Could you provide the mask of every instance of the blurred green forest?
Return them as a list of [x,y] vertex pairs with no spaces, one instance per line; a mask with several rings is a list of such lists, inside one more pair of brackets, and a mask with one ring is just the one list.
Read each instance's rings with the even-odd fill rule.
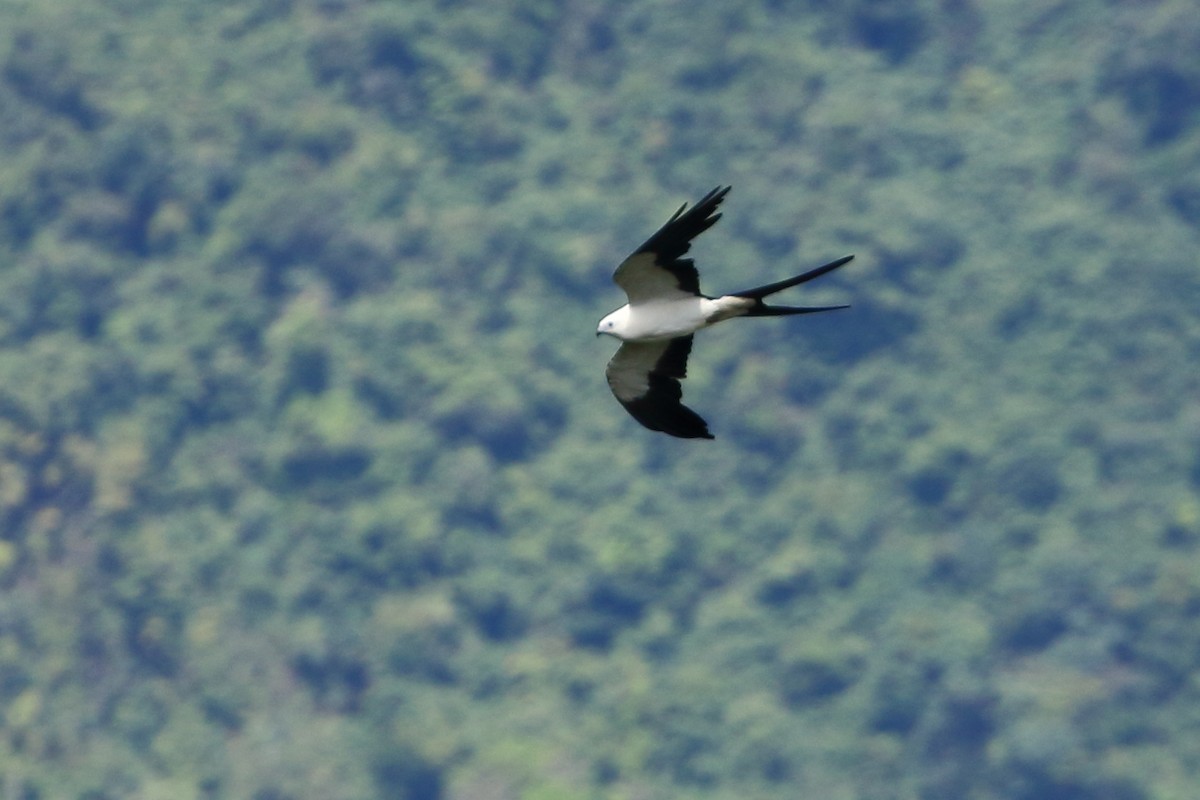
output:
[[[0,794],[18,800],[657,800],[664,798],[875,800],[1193,800],[1200,776],[1200,23],[1191,0],[764,0],[702,5],[666,0],[240,0],[7,0],[0,14]],[[698,341],[687,400],[712,422],[716,442],[679,441],[641,429],[609,395],[602,376],[613,343],[593,338],[595,320],[623,302],[610,271],[673,211],[719,183],[733,184],[723,221],[693,249],[710,293],[768,282],[854,251],[855,263],[790,300],[854,304],[838,315],[726,325]]]

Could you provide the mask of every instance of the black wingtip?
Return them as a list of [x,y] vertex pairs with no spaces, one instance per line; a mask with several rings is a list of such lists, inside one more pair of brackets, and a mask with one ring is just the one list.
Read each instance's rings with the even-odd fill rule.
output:
[[[705,420],[693,410],[682,404],[682,390],[677,378],[684,375],[681,365],[663,365],[666,372],[656,370],[649,375],[647,393],[633,400],[619,400],[630,415],[646,428],[679,438],[694,439],[714,439]],[[678,346],[689,348],[691,337],[687,337],[687,344]],[[681,367],[675,372],[672,367]]]
[[[656,263],[667,268],[686,254],[691,246],[691,241],[715,224],[722,215],[715,211],[732,187],[718,185],[693,206],[683,204],[659,230],[645,241],[634,253],[653,252],[656,257]],[[698,278],[690,274],[694,270],[689,264],[687,285],[680,288],[698,293]]]
[[656,406],[654,402],[643,399],[621,403],[634,419],[648,429],[678,438],[691,439],[715,439],[709,430],[705,421],[690,409],[677,403],[673,407],[666,409]]

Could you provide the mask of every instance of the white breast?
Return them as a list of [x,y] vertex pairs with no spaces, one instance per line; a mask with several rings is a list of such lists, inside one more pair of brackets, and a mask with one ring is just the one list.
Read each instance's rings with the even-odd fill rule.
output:
[[630,311],[622,338],[628,341],[647,341],[674,338],[692,333],[708,325],[704,305],[708,300],[698,297],[689,297],[685,299],[645,303],[630,307]]

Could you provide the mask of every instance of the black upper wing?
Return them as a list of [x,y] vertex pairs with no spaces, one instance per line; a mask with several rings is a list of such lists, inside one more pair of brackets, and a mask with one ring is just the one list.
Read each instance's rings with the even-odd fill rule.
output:
[[689,209],[684,203],[669,220],[618,267],[614,279],[629,297],[631,303],[655,298],[665,291],[679,291],[692,295],[700,295],[698,273],[692,260],[683,258],[690,248],[692,240],[717,222],[722,214],[715,212],[731,187],[717,187]]

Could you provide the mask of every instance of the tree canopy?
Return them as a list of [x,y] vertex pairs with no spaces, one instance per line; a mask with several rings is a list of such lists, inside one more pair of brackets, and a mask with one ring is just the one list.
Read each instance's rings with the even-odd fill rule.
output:
[[[1188,1],[759,0],[730,4],[546,0],[242,0],[58,2],[0,4],[0,795],[25,800],[555,800],[818,797],[830,800],[1164,800],[1194,796],[1200,658],[1200,273],[1200,17]],[[857,261],[809,289],[804,302],[851,302],[838,314],[722,326],[697,343],[687,397],[712,422],[716,442],[677,441],[640,429],[608,395],[602,374],[612,343],[593,340],[594,321],[623,302],[610,271],[678,206],[729,182],[723,220],[692,248],[708,292],[774,281],[852,251]]]

